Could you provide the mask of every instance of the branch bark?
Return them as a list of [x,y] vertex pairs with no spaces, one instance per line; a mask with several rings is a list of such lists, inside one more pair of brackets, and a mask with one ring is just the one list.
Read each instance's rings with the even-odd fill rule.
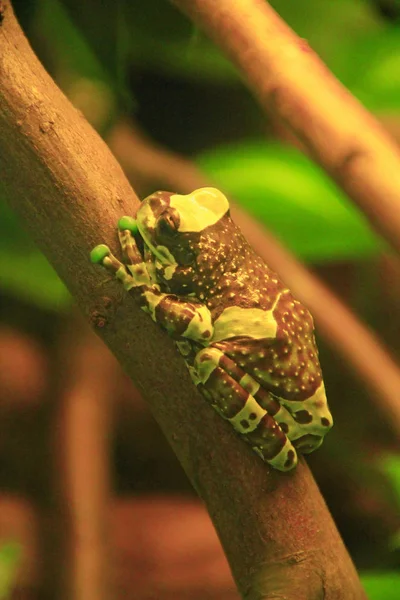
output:
[[335,78],[303,39],[299,38],[264,0],[170,0],[203,28],[240,69],[265,111],[278,116],[301,141],[312,158],[321,165],[368,217],[372,226],[400,252],[400,156],[398,148],[375,119]]
[[206,503],[225,550],[240,592],[246,599],[275,598],[312,599],[345,597],[350,600],[365,598],[355,570],[315,483],[303,460],[295,471],[287,475],[270,470],[235,435],[204,401],[194,388],[184,365],[168,338],[117,284],[89,262],[89,251],[95,244],[105,239],[117,253],[116,223],[119,215],[133,213],[139,202],[121,169],[106,146],[58,89],[33,54],[13,15],[10,3],[6,0],[3,20],[0,27],[0,155],[1,191],[71,291],[80,307],[142,392],[195,487]]

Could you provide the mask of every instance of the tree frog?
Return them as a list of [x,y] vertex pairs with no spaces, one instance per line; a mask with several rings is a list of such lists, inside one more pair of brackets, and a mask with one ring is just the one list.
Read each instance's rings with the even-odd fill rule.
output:
[[92,261],[101,264],[115,274],[127,291],[137,298],[142,309],[172,336],[188,367],[192,380],[204,397],[223,419],[227,420],[262,459],[281,472],[295,468],[298,453],[310,453],[318,447],[333,423],[327,402],[313,331],[313,320],[309,312],[253,250],[231,218],[227,199],[218,189],[206,187],[185,195],[159,191],[145,198],[137,211],[136,218],[122,217],[118,223],[119,239],[128,264],[121,263],[104,244],[95,247],[91,254]]

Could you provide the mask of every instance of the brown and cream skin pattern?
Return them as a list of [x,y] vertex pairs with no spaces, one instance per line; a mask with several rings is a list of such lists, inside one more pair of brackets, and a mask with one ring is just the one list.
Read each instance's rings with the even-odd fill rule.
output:
[[[206,399],[221,416],[228,421],[261,458],[283,472],[291,469],[297,464],[297,453],[310,453],[318,447],[333,423],[327,402],[313,331],[313,320],[307,309],[299,302],[253,250],[230,217],[228,200],[220,191],[214,188],[203,188],[185,196],[159,191],[143,200],[135,219],[124,217],[119,221],[119,238],[128,262],[125,266],[104,246],[95,247],[91,259],[100,262],[114,273],[140,302],[142,308],[173,337],[189,369],[192,379]],[[143,240],[144,252],[140,253],[135,242],[135,235]]]

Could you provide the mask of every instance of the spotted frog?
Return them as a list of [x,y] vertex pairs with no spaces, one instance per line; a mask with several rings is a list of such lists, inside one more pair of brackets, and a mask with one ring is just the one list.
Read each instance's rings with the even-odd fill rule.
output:
[[140,205],[135,218],[123,217],[118,224],[120,242],[128,264],[122,264],[104,244],[94,248],[91,254],[92,261],[100,263],[114,273],[147,313],[172,336],[188,367],[192,380],[204,397],[223,419],[227,420],[261,458],[278,470],[287,471],[295,467],[298,453],[310,453],[319,446],[332,425],[332,418],[328,406],[313,331],[313,320],[309,312],[253,250],[231,218],[227,198],[216,188],[201,188],[186,196],[160,191],[148,196]]

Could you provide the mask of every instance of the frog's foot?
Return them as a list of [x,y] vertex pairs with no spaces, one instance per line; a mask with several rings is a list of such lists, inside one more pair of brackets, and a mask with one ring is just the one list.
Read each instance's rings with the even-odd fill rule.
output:
[[307,423],[309,422],[304,417],[305,411],[292,412],[287,406],[290,402],[282,401],[266,390],[250,375],[237,365],[237,363],[225,354],[220,358],[219,366],[223,367],[235,380],[251,394],[252,394],[259,405],[269,413],[286,435],[298,452],[305,453],[310,453],[321,445],[323,438],[320,433],[320,429],[309,429]]
[[220,362],[233,378],[252,394],[260,406],[266,410],[276,421],[298,452],[305,454],[310,453],[317,449],[322,443],[324,436],[332,425],[332,419],[327,404],[323,383],[314,395],[308,399],[299,401],[289,400],[276,396],[261,386],[252,376],[248,374],[232,359],[223,352],[224,348],[222,342],[215,345],[225,354]]
[[125,267],[112,253],[108,246],[102,244],[95,247],[91,252],[90,256],[93,263],[100,264],[116,276],[117,279],[121,281],[126,289],[129,290],[136,285],[132,276],[127,272]]
[[283,398],[279,398],[279,402],[285,407],[292,417],[292,431],[289,437],[298,450],[304,454],[312,452],[320,446],[326,434],[332,426],[333,420],[327,404],[325,391],[323,382],[310,398],[299,401],[289,400]]
[[241,370],[218,349],[211,346],[199,352],[196,357],[193,377],[203,395],[223,418],[229,421],[234,428],[263,460],[279,470],[287,471],[295,467],[297,460],[296,450],[273,416],[256,401],[255,397],[246,389],[247,379],[246,373],[238,382],[231,374],[231,367]]
[[138,285],[152,285],[155,281],[151,274],[150,264],[144,261],[142,256],[138,249],[133,235],[138,232],[136,221],[132,217],[124,216],[118,221],[118,232],[120,244],[123,251],[129,262],[126,267],[132,275]]

